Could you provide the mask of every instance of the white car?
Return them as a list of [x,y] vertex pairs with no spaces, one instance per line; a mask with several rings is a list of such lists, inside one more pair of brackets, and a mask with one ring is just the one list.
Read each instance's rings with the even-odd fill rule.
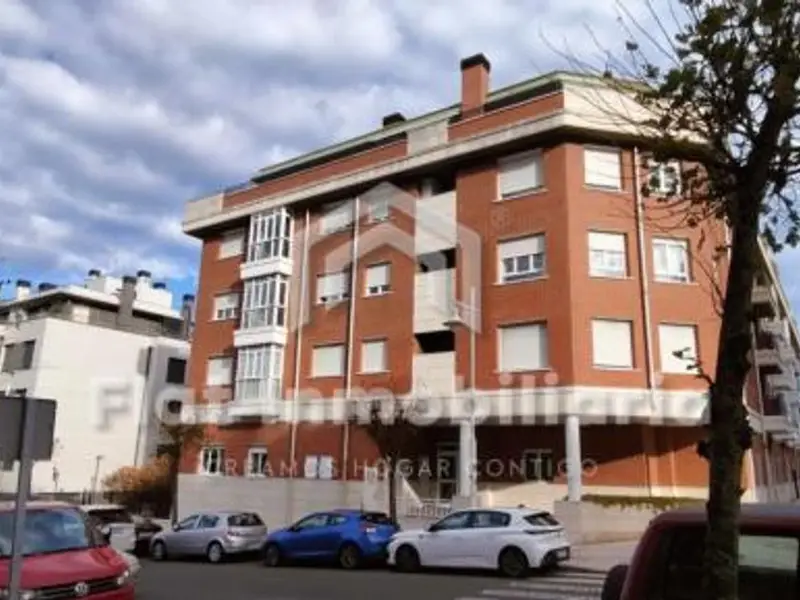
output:
[[103,532],[109,535],[110,545],[115,549],[121,552],[131,553],[135,552],[137,539],[136,526],[133,517],[124,506],[112,504],[98,504],[94,505],[84,505],[79,507],[96,522]]
[[562,525],[548,512],[523,507],[515,508],[470,509],[453,512],[424,530],[401,531],[394,536],[387,547],[387,561],[389,565],[406,572],[426,567],[484,569],[498,570],[507,577],[523,577],[528,575],[531,569],[555,567],[570,558],[571,547]]

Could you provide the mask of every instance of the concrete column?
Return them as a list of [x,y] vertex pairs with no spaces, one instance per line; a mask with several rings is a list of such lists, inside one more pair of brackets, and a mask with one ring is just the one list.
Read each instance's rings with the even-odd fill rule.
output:
[[473,449],[474,428],[469,420],[465,419],[459,423],[459,440],[458,463],[458,495],[465,498],[470,496]]
[[580,439],[580,421],[578,415],[570,415],[566,416],[565,429],[566,467],[567,474],[568,501],[573,502],[579,502],[582,495],[582,461]]

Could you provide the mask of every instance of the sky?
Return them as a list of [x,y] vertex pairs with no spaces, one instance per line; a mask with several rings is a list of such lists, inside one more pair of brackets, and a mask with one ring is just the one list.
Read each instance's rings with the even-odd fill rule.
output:
[[[460,92],[459,59],[481,51],[491,60],[493,89],[555,69],[574,67],[576,60],[602,65],[606,50],[621,54],[626,37],[616,3],[608,0],[292,0],[0,0],[0,281],[20,278],[57,283],[79,281],[91,267],[121,276],[144,268],[180,295],[195,291],[200,244],[182,233],[181,222],[185,201],[249,179],[259,168],[377,128],[384,115],[398,111],[409,117],[457,101]],[[793,304],[800,307],[800,254],[791,250],[780,255],[781,272]],[[629,0],[628,9],[645,29],[653,29],[644,1]]]

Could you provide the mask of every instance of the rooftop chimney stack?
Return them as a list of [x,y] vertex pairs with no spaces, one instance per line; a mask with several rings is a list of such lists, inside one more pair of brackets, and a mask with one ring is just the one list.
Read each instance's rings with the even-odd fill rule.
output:
[[387,127],[398,124],[404,123],[407,119],[400,112],[396,112],[390,114],[383,117],[382,123],[383,127]]
[[152,275],[149,271],[143,270],[139,270],[136,275],[137,281],[137,286],[141,288],[146,288],[151,287],[152,279]]
[[182,319],[181,326],[181,336],[185,339],[190,339],[193,328],[195,312],[195,296],[191,294],[184,294],[182,301],[181,315]]
[[92,269],[90,270],[89,270],[87,275],[88,279],[93,280],[99,278],[102,274],[100,270],[96,269]]
[[20,279],[16,281],[16,287],[15,300],[23,300],[29,297],[30,295],[31,284],[30,281]]
[[467,118],[481,113],[486,102],[489,92],[489,82],[491,66],[485,55],[477,54],[463,59],[460,64],[462,85],[461,92],[461,116]]
[[133,305],[136,298],[136,293],[137,277],[127,275],[122,278],[122,286],[119,295],[119,306],[117,316],[117,325],[121,328],[129,328],[133,322]]

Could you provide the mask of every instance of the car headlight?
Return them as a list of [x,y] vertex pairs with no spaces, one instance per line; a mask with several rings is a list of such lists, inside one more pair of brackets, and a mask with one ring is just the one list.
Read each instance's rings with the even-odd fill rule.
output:
[[131,580],[131,571],[127,568],[122,574],[118,576],[116,580],[116,584],[118,587],[122,587],[128,584]]
[[[36,596],[36,592],[29,590],[20,590],[20,594],[19,596],[20,600],[35,600]],[[0,588],[0,600],[4,600],[10,597],[10,591],[6,588]]]

